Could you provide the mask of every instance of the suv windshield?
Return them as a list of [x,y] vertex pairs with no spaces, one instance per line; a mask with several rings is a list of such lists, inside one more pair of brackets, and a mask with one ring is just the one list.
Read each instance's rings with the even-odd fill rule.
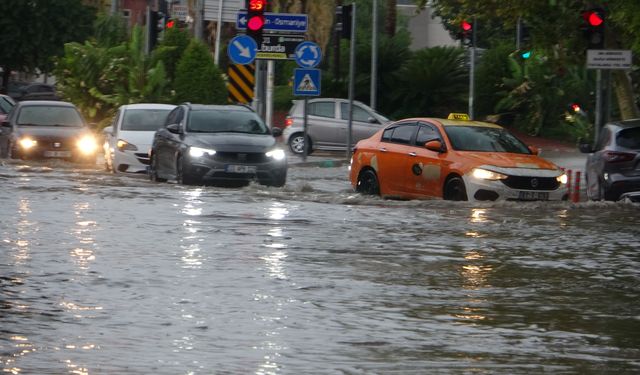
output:
[[17,125],[34,126],[57,126],[80,127],[84,125],[83,121],[78,112],[74,107],[60,106],[55,106],[38,105],[34,106],[26,106],[21,108],[17,118]]
[[506,130],[499,128],[475,126],[445,126],[445,130],[451,142],[452,146],[455,150],[464,151],[499,152],[503,152],[527,154],[531,153],[527,146]]
[[121,126],[121,130],[138,131],[155,131],[163,126],[170,111],[170,109],[130,109],[125,111]]
[[269,134],[269,129],[259,117],[254,112],[233,110],[216,109],[214,110],[194,110],[190,112],[188,121],[187,130],[193,132],[215,133],[220,132],[234,132],[254,134]]

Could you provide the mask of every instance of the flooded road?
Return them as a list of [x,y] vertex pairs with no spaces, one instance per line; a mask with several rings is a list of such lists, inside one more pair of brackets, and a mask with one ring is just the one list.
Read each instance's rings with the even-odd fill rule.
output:
[[255,185],[240,189],[154,184],[143,178],[107,174],[101,170],[62,164],[0,161],[0,368],[10,374],[560,374],[636,374],[640,372],[640,205],[628,203],[479,203],[430,201],[391,201],[359,196],[349,189],[346,166],[327,168],[292,167],[285,188],[271,188]]

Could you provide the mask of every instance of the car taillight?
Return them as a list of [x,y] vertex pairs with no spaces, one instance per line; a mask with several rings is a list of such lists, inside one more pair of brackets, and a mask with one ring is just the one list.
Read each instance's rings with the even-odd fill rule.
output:
[[293,118],[289,117],[288,116],[285,120],[285,127],[291,126],[293,123]]
[[619,152],[611,151],[607,151],[603,153],[603,157],[605,161],[611,163],[624,162],[633,160],[636,157],[637,153]]

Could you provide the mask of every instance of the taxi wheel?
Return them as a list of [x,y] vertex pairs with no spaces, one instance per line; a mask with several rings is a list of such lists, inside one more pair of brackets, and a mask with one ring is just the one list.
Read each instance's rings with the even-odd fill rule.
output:
[[356,191],[359,193],[367,195],[380,195],[380,191],[379,184],[376,173],[372,169],[368,169],[360,172],[358,179]]
[[453,177],[446,181],[444,190],[443,199],[447,200],[460,201],[467,201],[467,197],[465,185],[463,180],[459,177]]

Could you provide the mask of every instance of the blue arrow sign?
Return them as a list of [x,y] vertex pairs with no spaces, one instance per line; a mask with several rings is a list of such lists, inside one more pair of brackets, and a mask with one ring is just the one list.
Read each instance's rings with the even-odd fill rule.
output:
[[319,96],[321,91],[321,71],[318,69],[294,69],[294,82],[293,86],[294,90],[293,94],[296,96]]
[[294,57],[298,65],[302,68],[314,68],[319,65],[322,58],[322,53],[319,45],[314,42],[306,41],[299,44],[296,49],[294,53]]
[[249,64],[253,62],[256,56],[257,50],[257,44],[254,39],[249,36],[244,35],[240,35],[231,39],[227,48],[228,55],[232,62],[236,64],[245,65]]
[[[295,32],[306,32],[308,28],[308,18],[306,14],[271,13],[267,12],[265,14],[265,24],[263,30],[270,31]],[[246,10],[240,10],[237,15],[236,24],[236,28],[240,30],[246,29],[247,21],[247,14]]]

